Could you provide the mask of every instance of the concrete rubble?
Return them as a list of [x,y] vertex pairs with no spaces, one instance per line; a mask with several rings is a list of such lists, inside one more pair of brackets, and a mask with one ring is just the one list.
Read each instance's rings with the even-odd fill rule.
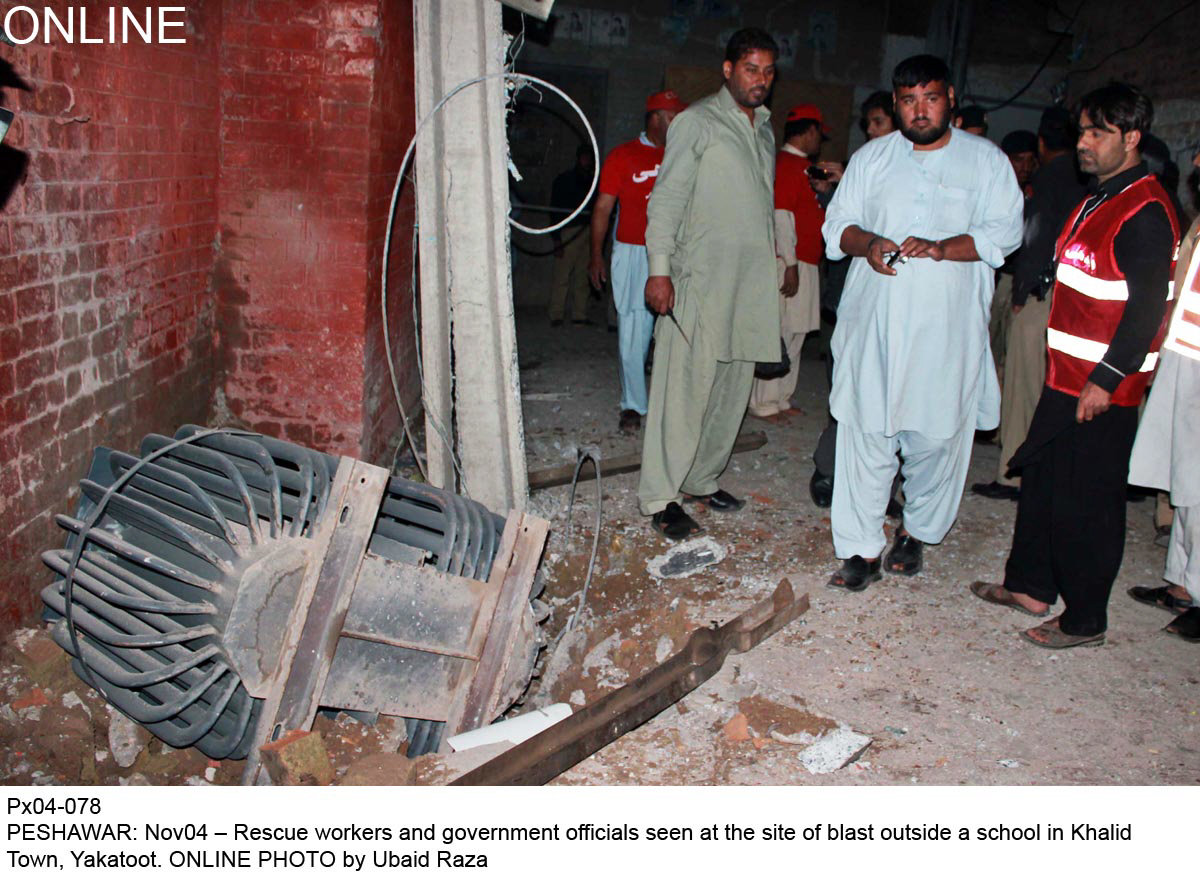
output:
[[823,736],[799,753],[800,764],[811,774],[818,775],[828,774],[843,768],[858,758],[873,741],[870,737],[854,731],[848,727],[840,727]]
[[673,547],[665,553],[648,560],[645,567],[651,575],[657,578],[681,578],[688,577],[712,566],[719,564],[726,557],[727,549],[709,536],[688,540]]

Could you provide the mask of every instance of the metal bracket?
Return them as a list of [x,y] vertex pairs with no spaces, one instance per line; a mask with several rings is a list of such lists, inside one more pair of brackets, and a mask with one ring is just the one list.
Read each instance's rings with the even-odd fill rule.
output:
[[260,747],[290,730],[307,728],[312,724],[362,562],[389,478],[388,470],[342,456],[330,492],[331,513],[327,514],[312,539],[316,554],[325,557],[319,568],[310,565],[289,623],[276,672],[269,682],[268,694],[255,731],[255,739],[242,776],[242,785],[267,784],[270,780],[262,767]]
[[469,683],[461,686],[448,719],[448,737],[480,726],[494,714],[499,705],[522,616],[528,609],[529,593],[548,533],[549,522],[513,510],[508,516],[504,532],[488,582],[499,593],[486,631],[487,636],[478,662],[464,665],[464,671],[474,671]]

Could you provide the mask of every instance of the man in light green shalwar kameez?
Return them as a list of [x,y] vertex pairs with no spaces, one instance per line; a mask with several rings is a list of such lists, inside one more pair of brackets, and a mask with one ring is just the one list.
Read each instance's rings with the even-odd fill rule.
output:
[[738,511],[744,503],[718,487],[717,480],[726,467],[748,403],[756,361],[780,361],[779,291],[775,263],[773,219],[774,136],[764,104],[773,83],[777,47],[768,33],[752,28],[736,32],[728,43],[723,69],[726,84],[715,94],[695,102],[675,118],[668,133],[665,156],[648,206],[647,249],[650,273],[646,286],[646,304],[661,316],[656,329],[656,346],[638,495],[641,512],[652,516],[654,527],[670,539],[684,538],[699,528],[677,502],[680,493],[717,511]]

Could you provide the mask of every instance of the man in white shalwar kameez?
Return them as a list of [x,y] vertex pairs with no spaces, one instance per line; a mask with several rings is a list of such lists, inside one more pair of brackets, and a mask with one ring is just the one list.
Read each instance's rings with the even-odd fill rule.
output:
[[905,497],[904,521],[885,563],[889,571],[913,575],[921,569],[923,543],[940,543],[956,518],[976,429],[995,429],[999,419],[1000,390],[989,347],[988,325],[995,270],[1021,242],[1023,197],[1006,155],[990,141],[950,127],[953,96],[944,62],[926,54],[902,61],[893,76],[895,107],[900,130],[868,143],[854,155],[828,210],[823,230],[828,258],[854,257],[841,301],[832,344],[835,363],[830,408],[839,423],[832,516],[835,552],[845,562],[829,585],[857,591],[879,579],[885,509],[900,455]]
[[[1134,600],[1178,614],[1163,630],[1191,643],[1200,643],[1200,217],[1196,218],[1181,242],[1174,281],[1176,301],[1152,387],[1132,451],[1128,481],[1133,484],[1168,490],[1174,511],[1164,577],[1169,586],[1156,587],[1136,586],[1127,591]],[[1200,152],[1193,162],[1200,169]]]

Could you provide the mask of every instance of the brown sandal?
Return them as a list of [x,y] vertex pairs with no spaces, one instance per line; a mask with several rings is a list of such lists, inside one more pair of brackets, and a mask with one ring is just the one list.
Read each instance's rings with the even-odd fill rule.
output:
[[1040,612],[1035,612],[1021,605],[1014,597],[1012,593],[1000,584],[977,581],[970,585],[970,590],[974,595],[988,603],[1011,608],[1022,613],[1035,617],[1042,618],[1047,617],[1050,613],[1049,607]]
[[[1046,649],[1058,650],[1076,647],[1092,647],[1104,645],[1105,640],[1105,632],[1090,636],[1082,635],[1073,635],[1063,632],[1059,626],[1059,617],[1020,633],[1021,638],[1034,645]],[[1040,640],[1029,633],[1041,630],[1046,640]]]

